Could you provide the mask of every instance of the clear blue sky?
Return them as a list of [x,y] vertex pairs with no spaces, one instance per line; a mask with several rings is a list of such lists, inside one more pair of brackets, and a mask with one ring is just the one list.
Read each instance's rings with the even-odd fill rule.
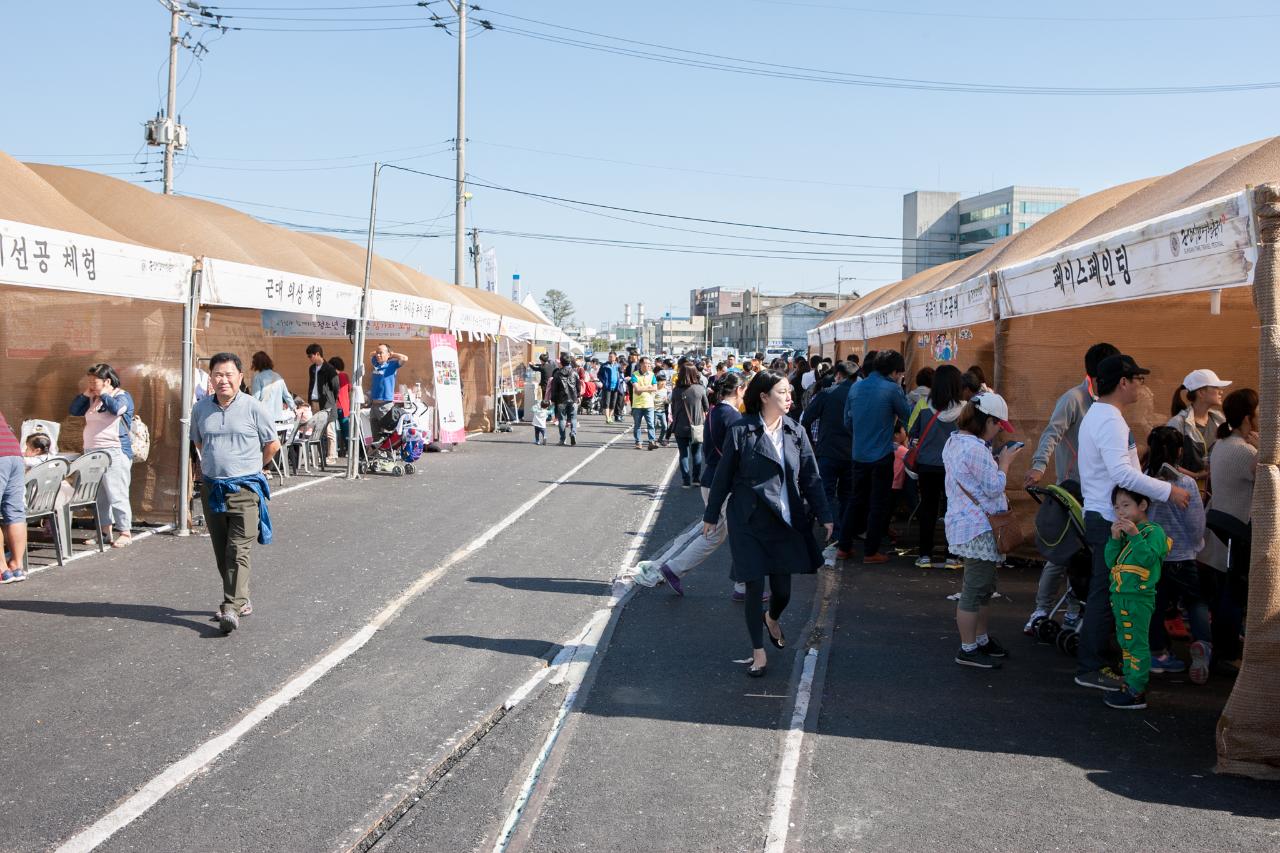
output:
[[[891,237],[901,234],[901,194],[915,188],[981,191],[1014,183],[1077,187],[1084,192],[1181,167],[1206,155],[1275,133],[1280,91],[1119,96],[1002,95],[875,88],[727,73],[574,48],[505,31],[505,26],[621,47],[623,43],[503,17],[501,12],[612,36],[776,64],[891,77],[1042,87],[1192,86],[1280,80],[1274,61],[1251,34],[1275,31],[1280,9],[1256,0],[1219,7],[1198,3],[891,3],[878,0],[651,0],[647,3],[496,0],[474,15],[499,26],[470,39],[468,170],[477,180],[575,199],[699,217]],[[210,50],[199,64],[182,51],[181,115],[192,137],[177,178],[178,192],[231,198],[240,209],[281,221],[362,230],[374,157],[452,176],[456,45],[443,31],[428,28],[352,33],[236,32],[205,38]],[[8,4],[0,40],[6,82],[0,148],[10,154],[122,173],[136,172],[143,122],[162,104],[169,17],[156,0]],[[585,323],[620,320],[623,302],[645,301],[649,314],[687,313],[689,288],[714,284],[760,286],[766,290],[835,289],[836,261],[741,258],[653,252],[503,236],[481,237],[496,248],[504,293],[514,271],[539,295],[552,286],[568,292]],[[897,246],[891,241],[846,240],[654,220],[657,224],[763,238],[842,242],[857,248],[771,243],[656,228],[477,187],[468,222],[481,229],[670,244],[853,253],[841,262],[863,292],[898,279]],[[228,24],[284,28],[404,27],[425,13],[397,0],[227,0]],[[390,170],[384,173],[380,218],[396,231],[438,233],[452,230],[452,187],[446,182]],[[380,239],[377,250],[442,279],[452,278],[452,239],[447,237]],[[142,150],[138,160],[159,164],[159,150]],[[321,213],[252,207],[249,201]]]

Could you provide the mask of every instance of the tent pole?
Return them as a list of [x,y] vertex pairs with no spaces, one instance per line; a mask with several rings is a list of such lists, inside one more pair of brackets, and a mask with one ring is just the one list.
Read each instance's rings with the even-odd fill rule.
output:
[[191,492],[191,421],[194,392],[194,364],[195,360],[194,329],[199,309],[202,274],[201,264],[198,260],[194,265],[189,284],[189,292],[183,308],[182,369],[180,388],[180,456],[176,536],[189,536],[189,503]]
[[358,459],[360,451],[359,416],[363,401],[363,382],[365,373],[364,358],[365,340],[369,311],[372,260],[373,256],[379,176],[383,163],[374,163],[366,258],[360,315],[356,322],[353,350],[353,369],[350,393],[350,427],[348,431],[348,446],[347,479],[358,479]]

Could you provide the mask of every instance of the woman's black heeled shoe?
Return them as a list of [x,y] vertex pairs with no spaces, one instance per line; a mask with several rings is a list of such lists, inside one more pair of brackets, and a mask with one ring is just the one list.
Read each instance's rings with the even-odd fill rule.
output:
[[763,677],[767,671],[767,664],[758,668],[749,665],[747,669],[747,673],[749,677],[756,678]]
[[766,613],[762,617],[765,627],[765,632],[771,642],[776,648],[781,649],[785,648],[785,636],[782,631],[780,623],[778,625],[780,638],[775,638],[770,630]]

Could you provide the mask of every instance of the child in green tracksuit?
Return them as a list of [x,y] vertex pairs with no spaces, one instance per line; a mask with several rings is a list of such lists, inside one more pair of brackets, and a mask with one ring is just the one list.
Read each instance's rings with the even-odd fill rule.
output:
[[1125,686],[1124,690],[1106,693],[1105,701],[1108,707],[1137,710],[1147,708],[1145,693],[1149,677],[1151,658],[1148,632],[1155,607],[1156,591],[1163,561],[1169,550],[1170,543],[1163,529],[1146,518],[1149,501],[1147,497],[1117,486],[1112,497],[1117,519],[1113,524],[1111,537],[1105,548],[1106,563],[1110,570],[1111,604],[1116,624],[1117,639],[1123,654],[1122,669]]

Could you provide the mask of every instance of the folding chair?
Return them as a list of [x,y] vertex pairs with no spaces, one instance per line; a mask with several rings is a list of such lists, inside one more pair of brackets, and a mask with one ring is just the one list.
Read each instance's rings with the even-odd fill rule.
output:
[[299,460],[303,469],[309,474],[311,473],[310,458],[310,451],[313,446],[316,450],[317,466],[321,471],[325,471],[325,460],[322,442],[328,423],[329,413],[326,409],[314,415],[308,423],[311,427],[311,435],[299,441]]
[[71,463],[67,477],[74,490],[73,494],[68,504],[62,508],[66,512],[65,519],[69,524],[72,514],[78,509],[89,509],[93,515],[95,532],[100,552],[106,551],[97,499],[102,479],[111,463],[111,456],[104,450],[93,450],[79,457]]
[[[58,565],[63,566],[65,562],[62,546],[61,526],[58,517],[60,511],[56,504],[61,484],[68,474],[69,466],[64,459],[51,459],[35,467],[28,471],[25,480],[26,514],[28,523],[47,517],[52,519],[55,549]],[[26,557],[24,553],[24,567],[26,564]]]
[[273,458],[268,463],[270,467],[280,479],[282,483],[287,482],[288,476],[288,454],[290,446],[294,444],[300,424],[295,420],[289,427],[281,444],[281,448]]

